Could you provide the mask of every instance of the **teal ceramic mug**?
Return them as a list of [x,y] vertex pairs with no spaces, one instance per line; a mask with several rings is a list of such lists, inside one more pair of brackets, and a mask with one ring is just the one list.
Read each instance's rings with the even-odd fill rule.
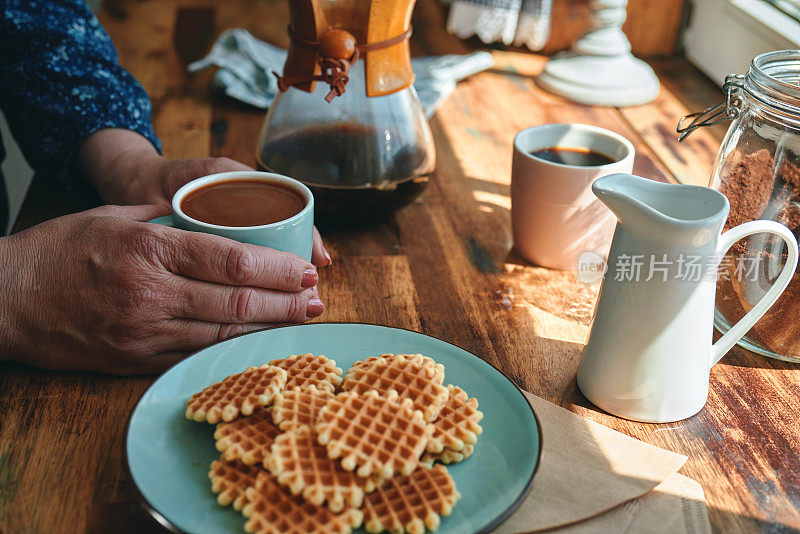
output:
[[[310,261],[312,252],[314,219],[314,199],[310,190],[301,182],[279,174],[254,171],[234,171],[214,174],[199,178],[187,183],[176,192],[172,200],[172,214],[149,222],[177,228],[184,230],[214,234],[241,242],[269,247],[278,250],[293,253]],[[265,225],[242,227],[222,226],[208,223],[188,217],[181,209],[181,204],[186,195],[197,189],[214,183],[232,181],[262,181],[278,183],[295,191],[305,199],[305,206],[299,213],[285,220]]]

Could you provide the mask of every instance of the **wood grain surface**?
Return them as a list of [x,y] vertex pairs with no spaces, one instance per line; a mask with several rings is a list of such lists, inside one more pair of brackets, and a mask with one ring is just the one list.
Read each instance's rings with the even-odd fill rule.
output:
[[[721,100],[721,92],[681,58],[652,61],[664,84],[656,102],[636,108],[620,109],[579,106],[538,90],[532,78],[543,66],[545,57],[521,52],[495,51],[496,67],[462,82],[431,121],[439,159],[434,178],[422,198],[376,228],[323,233],[335,264],[321,271],[320,291],[327,308],[320,320],[372,322],[418,330],[461,346],[501,368],[523,388],[593,420],[642,440],[690,456],[682,472],[702,483],[712,524],[717,532],[789,532],[800,528],[800,431],[794,411],[800,396],[797,367],[757,356],[737,347],[712,370],[711,393],[707,407],[695,417],[673,424],[642,424],[618,419],[596,409],[576,390],[575,375],[598,287],[577,282],[573,273],[550,271],[528,265],[512,251],[509,190],[512,138],[519,129],[547,122],[582,122],[606,127],[627,136],[637,148],[635,172],[658,179],[706,183],[723,130],[700,131],[679,146],[674,130],[678,116]],[[46,372],[15,364],[0,364],[0,532],[157,532],[161,529],[140,507],[125,469],[123,448],[126,419],[153,377],[122,377]],[[210,73],[186,74],[185,62],[204,53],[223,28],[243,26],[260,38],[285,46],[288,12],[284,0],[116,0],[107,2],[100,17],[119,49],[121,61],[148,89],[154,104],[154,120],[168,157],[225,155],[253,165],[255,138],[264,113],[210,94]],[[470,52],[477,43],[459,41],[443,31],[447,12],[434,0],[419,0],[413,19],[412,51],[415,55]],[[91,202],[37,179],[28,196],[17,230],[60,214],[83,209]]]

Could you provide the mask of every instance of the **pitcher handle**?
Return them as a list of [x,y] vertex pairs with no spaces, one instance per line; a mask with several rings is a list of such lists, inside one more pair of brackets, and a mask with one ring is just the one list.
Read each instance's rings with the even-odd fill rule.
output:
[[717,253],[720,257],[726,253],[730,247],[742,238],[758,233],[765,232],[778,235],[786,243],[788,251],[786,263],[773,285],[751,310],[747,313],[720,338],[712,347],[712,366],[718,362],[749,330],[768,310],[775,302],[783,292],[790,282],[798,264],[798,243],[791,231],[785,226],[776,222],[764,220],[754,220],[740,225],[723,233],[718,242]]

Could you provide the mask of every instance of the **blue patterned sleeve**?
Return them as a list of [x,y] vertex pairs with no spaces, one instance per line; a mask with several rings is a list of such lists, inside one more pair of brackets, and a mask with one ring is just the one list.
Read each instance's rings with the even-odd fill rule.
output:
[[74,155],[81,142],[92,133],[102,128],[121,128],[135,131],[147,138],[160,151],[160,142],[154,132],[151,121],[151,104],[145,91],[135,78],[119,65],[116,51],[109,37],[82,0],[0,0],[3,9],[0,23],[0,105],[28,162],[37,172],[62,178],[69,177]]

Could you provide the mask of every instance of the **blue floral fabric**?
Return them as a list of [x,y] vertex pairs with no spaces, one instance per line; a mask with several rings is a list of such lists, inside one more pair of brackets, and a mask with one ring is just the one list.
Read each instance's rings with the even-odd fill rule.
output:
[[[151,104],[145,91],[135,78],[119,65],[116,51],[109,37],[82,0],[0,0],[0,106],[28,162],[39,174],[68,179],[73,156],[80,143],[94,131],[105,128],[123,128],[137,132],[150,140],[159,151],[161,146],[151,124]],[[0,142],[0,162],[4,155]]]

